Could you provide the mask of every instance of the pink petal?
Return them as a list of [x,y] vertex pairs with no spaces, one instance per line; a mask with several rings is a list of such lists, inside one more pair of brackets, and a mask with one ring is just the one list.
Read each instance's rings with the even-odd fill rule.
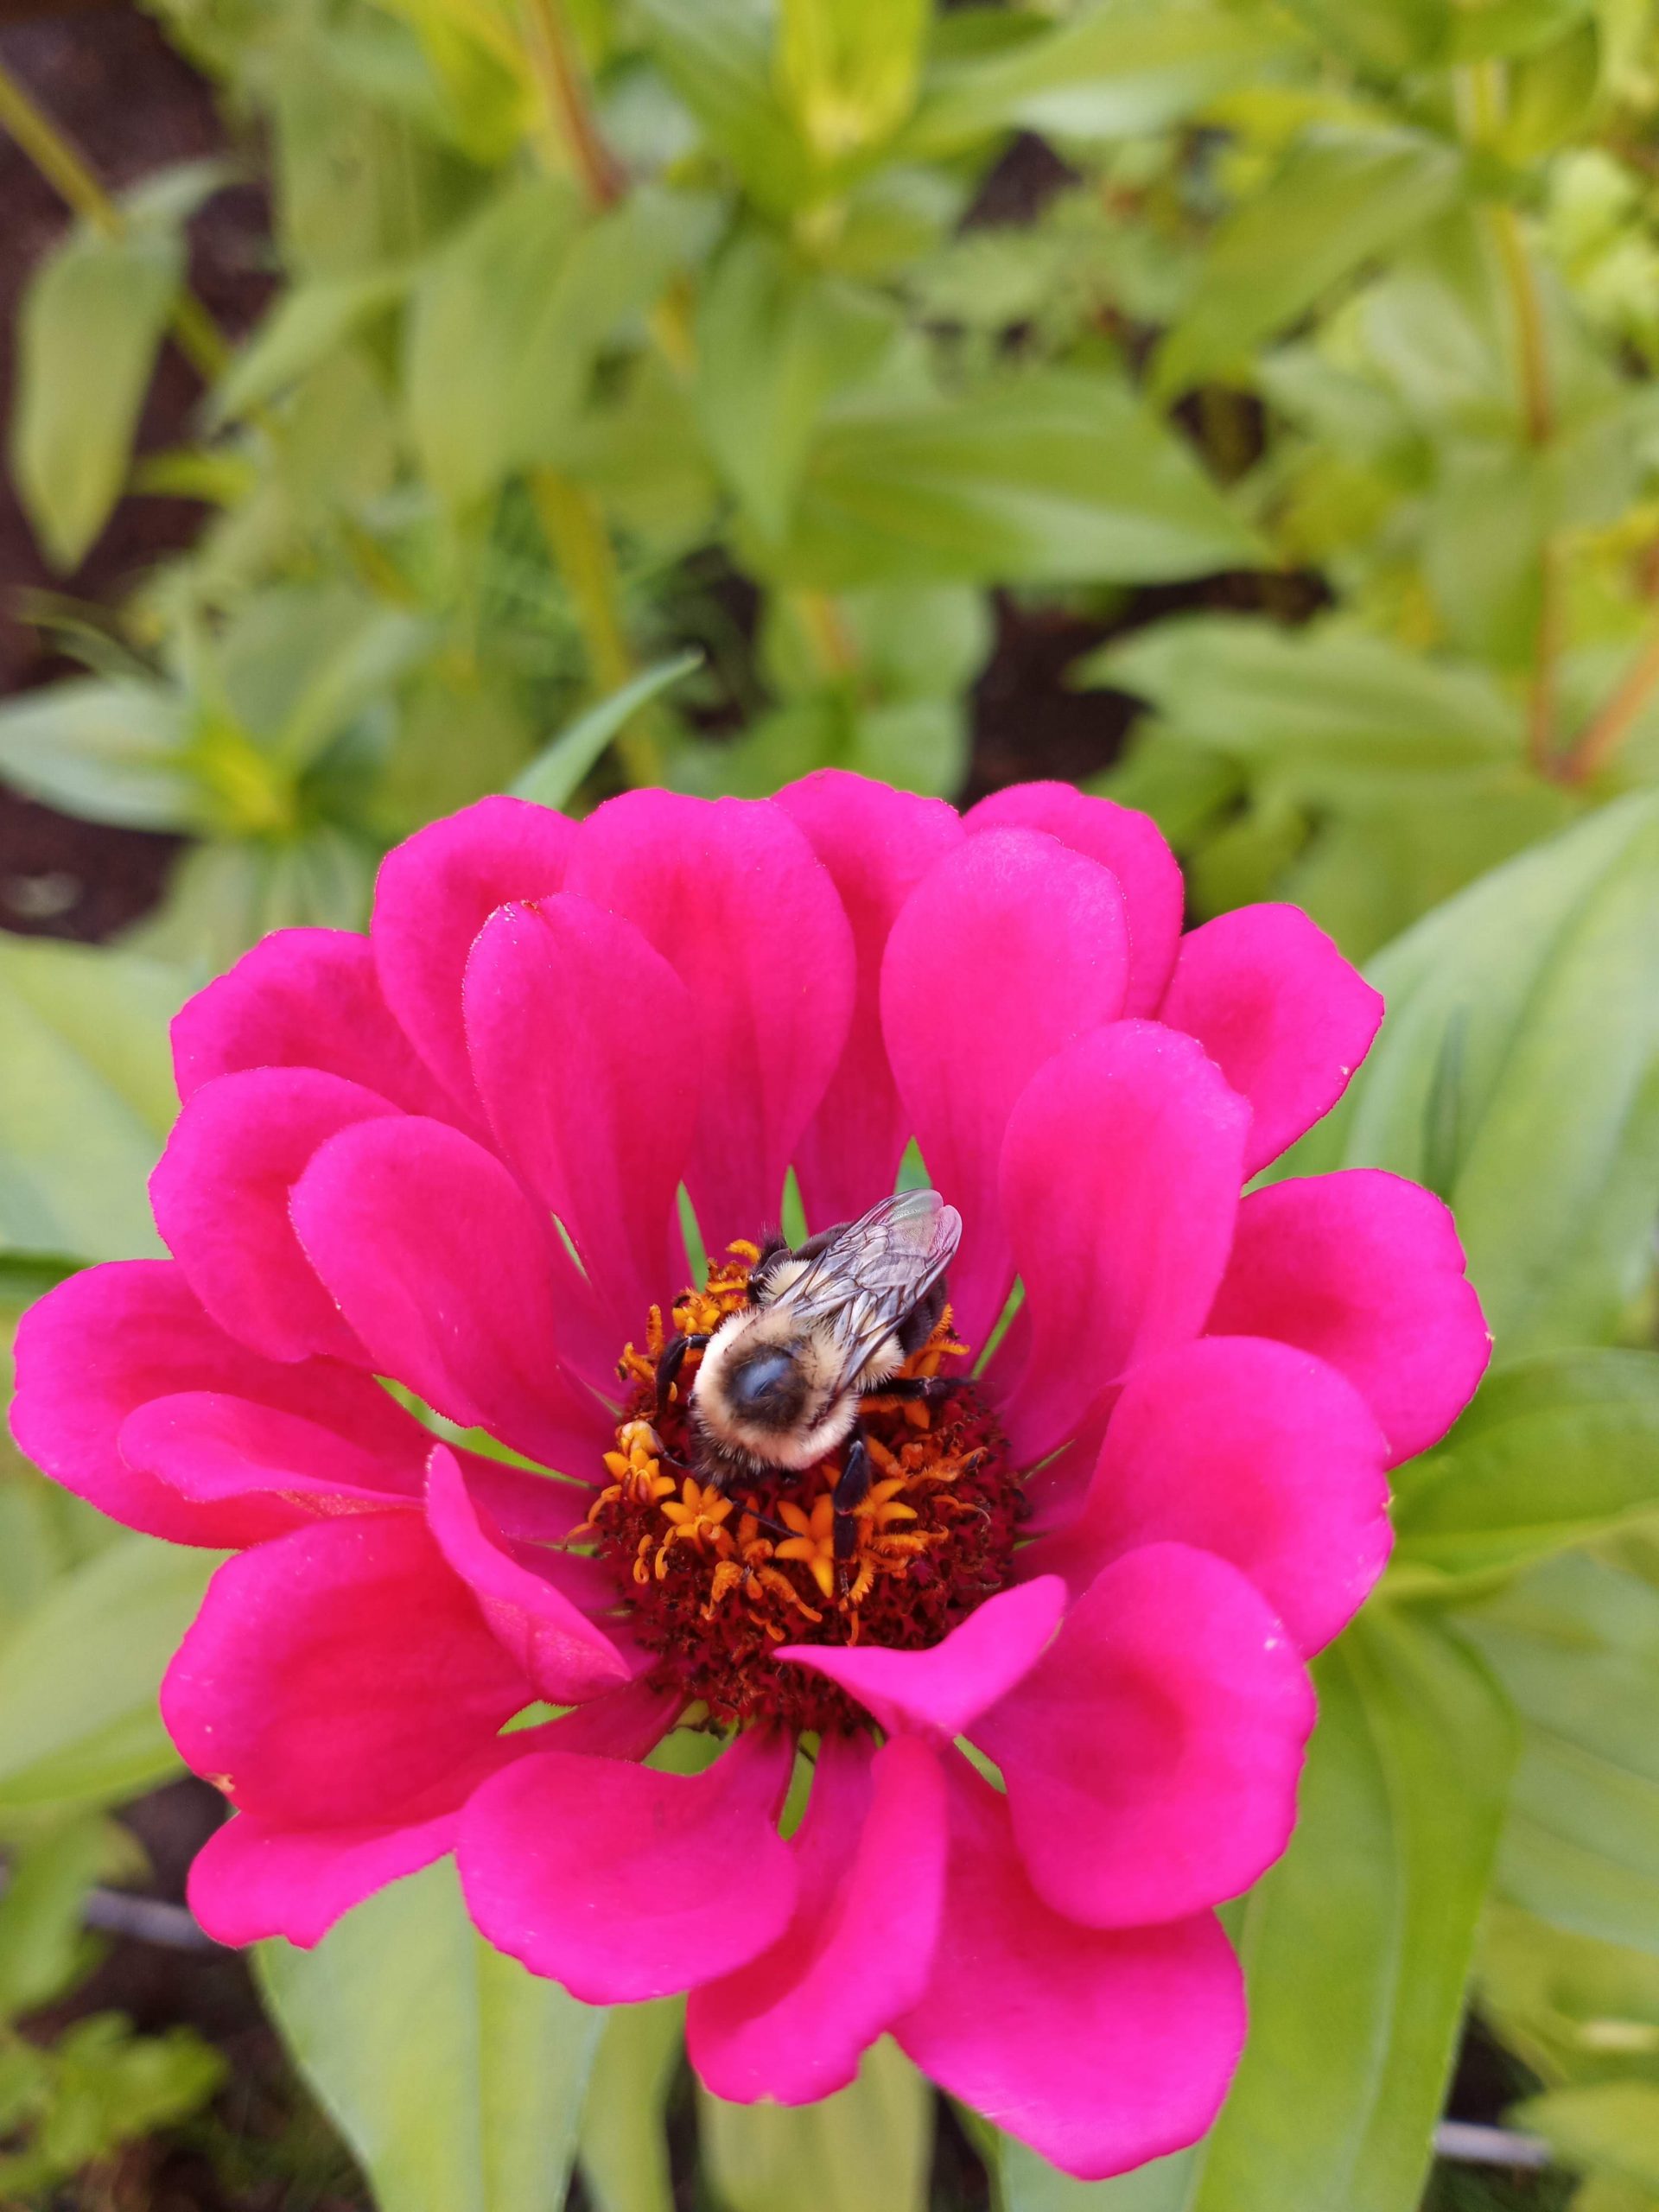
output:
[[447,1560],[473,1591],[487,1624],[539,1696],[556,1705],[577,1705],[628,1680],[630,1668],[613,1642],[532,1563],[533,1554],[516,1559],[498,1531],[488,1526],[469,1493],[454,1454],[438,1445],[430,1456],[427,1509],[432,1532]]
[[683,1279],[669,1239],[677,1230],[677,1198],[697,1117],[696,1033],[690,995],[673,970],[632,925],[579,898],[558,894],[531,907],[504,906],[485,925],[470,957],[465,981],[467,1032],[477,1084],[501,1147],[572,1236],[592,1279],[603,1287],[621,1332],[641,1334],[651,1303],[667,1306]]
[[[346,1910],[388,1884],[445,1856],[455,1845],[461,1808],[479,1777],[470,1768],[458,1777],[449,1808],[411,1824],[293,1828],[240,1813],[213,1834],[191,1866],[188,1894],[192,1909],[207,1932],[222,1942],[239,1946],[279,1935],[306,1948],[313,1946]],[[638,1686],[594,1700],[575,1713],[496,1739],[486,1771],[556,1745],[602,1757],[636,1758],[649,1751],[671,1720],[676,1700]]]
[[315,1069],[285,1067],[248,1071],[206,1082],[186,1103],[149,1185],[157,1227],[205,1306],[223,1328],[272,1359],[294,1362],[316,1352],[362,1361],[363,1349],[317,1280],[296,1239],[289,1216],[289,1192],[322,1142],[340,1129],[397,1111],[384,1096]]
[[753,1236],[778,1224],[785,1168],[841,1058],[852,1008],[855,965],[851,932],[832,883],[803,835],[775,804],[726,798],[713,803],[661,791],[634,791],[604,804],[582,825],[567,887],[630,919],[677,971],[690,994],[699,1046],[695,1069],[703,1108],[686,1180],[708,1249],[715,1253],[732,1237]]
[[385,1001],[368,939],[346,931],[297,927],[275,933],[256,944],[228,973],[196,995],[176,1016],[171,1030],[176,1079],[182,1099],[214,1077],[253,1068],[311,1067],[359,1084],[411,1112],[451,1115],[454,1109],[409,1042]]
[[632,1763],[644,1759],[671,1728],[684,1705],[683,1693],[677,1688],[659,1688],[641,1678],[609,1690],[554,1719],[514,1732],[504,1740],[515,1756],[538,1757],[543,1752]]
[[[575,1490],[565,1480],[488,1455],[455,1448],[472,1497],[509,1540],[542,1544],[564,1544],[575,1521],[591,1503],[591,1490]],[[582,1566],[573,1554],[563,1560],[563,1567],[574,1572]],[[429,1431],[425,1438],[429,1452],[432,1440]]]
[[1370,1047],[1382,1014],[1383,1001],[1306,915],[1293,906],[1268,904],[1239,909],[1205,924],[1184,938],[1160,1020],[1196,1037],[1254,1111],[1244,1163],[1247,1176],[1268,1164],[1333,1106]]
[[1030,1355],[1002,1415],[1018,1460],[1029,1465],[1054,1449],[1081,1423],[1095,1398],[1137,1362],[1198,1333],[1224,1269],[1234,1225],[1249,1110],[1192,1039],[1154,1024],[1135,1022],[1103,1028],[1052,1060],[1025,1091],[1011,1117],[1002,1157],[1002,1203],[1030,1315]]
[[970,1614],[937,1646],[905,1651],[868,1643],[855,1646],[780,1646],[772,1656],[779,1662],[804,1665],[839,1685],[862,1704],[890,1734],[918,1730],[948,1742],[965,1732],[976,1717],[1007,1694],[1034,1665],[1053,1634],[1067,1604],[1066,1586],[1058,1576],[1048,1576],[999,1592]]
[[[1105,1390],[1096,1401],[1070,1440],[1058,1452],[1026,1474],[1027,1530],[1033,1538],[1074,1523],[1089,1490],[1110,1419],[1122,1389],[1116,1387]],[[1039,1565],[1034,1560],[1035,1544],[1023,1547],[1019,1558],[1030,1572],[1064,1571],[1058,1559]]]
[[1109,1562],[1144,1545],[1171,1539],[1229,1560],[1254,1581],[1305,1655],[1319,1650],[1346,1624],[1381,1573],[1391,1548],[1385,1440],[1364,1400],[1333,1368],[1290,1346],[1257,1338],[1205,1338],[1135,1369],[1118,1400],[1080,1515],[1070,1527],[1024,1549],[1023,1570],[1061,1572],[1077,1592]]
[[390,1883],[435,1862],[453,1849],[460,1818],[459,1808],[404,1827],[366,1824],[335,1828],[288,1829],[246,1814],[237,1815],[209,1837],[190,1867],[187,1893],[191,1910],[205,1931],[220,1943],[239,1947],[279,1936],[304,1948],[312,1948],[346,1911]]
[[691,1778],[618,1762],[555,1752],[523,1761],[488,1782],[469,1802],[456,1855],[469,1910],[486,1940],[588,2003],[632,2002],[676,1993],[727,1974],[769,1947],[790,1923],[797,1894],[796,1864],[775,1828],[793,1759],[789,1738],[746,1732],[706,1771]]
[[[925,1992],[943,1905],[945,1866],[945,1800],[938,1764],[930,1751],[914,1738],[894,1738],[872,1757],[868,1743],[831,1734],[821,1741],[806,1816],[791,1845],[798,1866],[799,1905],[785,1933],[769,1950],[733,1974],[691,1991],[687,2014],[687,2051],[707,2088],[728,2101],[749,2103],[765,2096],[785,2104],[810,2103],[852,2082],[863,2050]],[[901,1900],[901,1909],[873,1923],[872,1908],[884,1899]]]
[[532,899],[561,888],[576,832],[575,823],[555,810],[497,795],[427,826],[388,854],[377,879],[372,933],[374,959],[386,1002],[451,1096],[471,1108],[474,1096],[463,1023],[462,981],[472,945],[490,913],[508,901]]
[[976,835],[992,828],[1021,827],[1046,832],[1071,849],[1099,862],[1112,872],[1123,895],[1129,945],[1129,977],[1123,1010],[1127,1015],[1150,1014],[1157,1010],[1177,955],[1184,912],[1184,888],[1180,868],[1152,817],[1109,799],[1086,794],[1065,783],[1046,781],[1013,785],[981,800],[965,817],[966,830]]
[[382,1388],[359,1370],[321,1358],[290,1366],[270,1362],[226,1336],[204,1312],[175,1262],[137,1261],[104,1265],[70,1278],[26,1313],[18,1328],[13,1430],[22,1450],[53,1478],[130,1527],[176,1541],[219,1547],[257,1541],[308,1520],[313,1509],[296,1500],[262,1496],[199,1504],[122,1458],[117,1442],[129,1415],[151,1399],[197,1391],[220,1393],[317,1422],[384,1463],[403,1464],[423,1433]]
[[1096,863],[1032,830],[988,830],[935,865],[901,910],[889,937],[881,979],[882,1019],[889,1059],[932,1182],[963,1214],[965,1235],[950,1282],[957,1326],[971,1344],[982,1342],[1004,1304],[1013,1272],[995,1176],[1003,1137],[1014,1103],[1039,1066],[1065,1046],[1119,1014],[1128,959],[1122,898],[1113,877]]
[[[184,1392],[148,1400],[119,1427],[118,1449],[128,1467],[158,1478],[198,1504],[264,1495],[303,1509],[304,1516],[423,1503],[432,1433],[410,1418],[395,1438],[372,1434],[367,1445],[287,1410],[215,1392]],[[587,1495],[556,1479],[471,1452],[456,1452],[472,1497],[509,1539],[543,1545],[566,1540]],[[562,1554],[556,1563],[560,1586],[586,1610],[606,1611],[616,1605],[614,1584],[595,1562]]]
[[1370,1402],[1388,1439],[1392,1465],[1437,1442],[1471,1397],[1490,1357],[1491,1341],[1449,1211],[1436,1197],[1409,1181],[1380,1170],[1352,1169],[1271,1185],[1246,1197],[1240,1209],[1233,1254],[1208,1324],[1211,1334],[1273,1337],[1312,1352],[1345,1374]]
[[1296,1786],[1316,1707],[1301,1659],[1265,1599],[1234,1567],[1180,1544],[1153,1544],[1107,1566],[1069,1612],[1053,1644],[1013,1693],[975,1725],[974,1740],[1002,1770],[1016,1841],[1033,1886],[1052,1910],[1093,1926],[1122,1928],[1176,1920],[1244,1891],[1283,1851],[1294,1824]]
[[454,1805],[456,1788],[493,1761],[498,1732],[533,1695],[523,1675],[486,1626],[472,1592],[448,1567],[418,1516],[397,1512],[320,1522],[242,1554],[219,1569],[162,1685],[162,1714],[183,1758],[244,1810],[289,1827],[410,1822]]
[[1013,1842],[1007,1802],[957,1756],[945,1754],[952,1828],[949,1888],[933,1974],[926,1996],[894,2028],[903,2049],[932,2079],[1069,2174],[1101,2180],[1196,2141],[1218,2110],[1244,2037],[1243,1980],[1224,1936],[1209,1914],[1158,1927],[1111,1932],[1083,1928],[1052,1911],[1032,1889]]
[[406,1449],[396,1453],[371,1450],[317,1421],[224,1393],[196,1390],[149,1399],[130,1414],[119,1431],[118,1449],[129,1466],[167,1483],[186,1497],[204,1503],[265,1493],[322,1512],[421,1502],[424,1433],[412,1421]]
[[563,1373],[558,1362],[562,1338],[567,1339],[574,1274],[506,1168],[461,1132],[435,1121],[410,1117],[363,1123],[333,1138],[319,1151],[292,1194],[294,1227],[312,1264],[378,1366],[462,1427],[480,1426],[523,1452],[581,1478],[597,1469],[610,1426],[601,1408]]
[[801,828],[833,880],[852,927],[857,976],[853,1015],[842,1057],[818,1109],[795,1149],[795,1163],[810,1226],[819,1228],[860,1215],[891,1189],[911,1128],[887,1061],[880,1017],[880,972],[888,935],[900,906],[933,863],[962,843],[963,830],[953,808],[838,769],[823,769],[780,791],[775,801]]

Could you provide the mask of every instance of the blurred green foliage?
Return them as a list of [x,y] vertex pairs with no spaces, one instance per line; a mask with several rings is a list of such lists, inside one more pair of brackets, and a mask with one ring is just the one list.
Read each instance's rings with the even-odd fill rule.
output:
[[[112,609],[42,601],[37,619],[86,673],[0,707],[0,775],[70,813],[190,837],[163,907],[119,950],[0,944],[0,1264],[10,1310],[73,1265],[154,1249],[142,1186],[170,1116],[162,1029],[178,995],[274,925],[361,923],[378,853],[429,817],[500,788],[578,811],[626,781],[755,792],[827,761],[950,795],[968,774],[970,692],[994,649],[993,602],[1103,639],[1068,673],[1145,708],[1098,788],[1156,814],[1186,861],[1194,918],[1268,895],[1303,902],[1387,993],[1389,1025],[1344,1103],[1287,1166],[1392,1166],[1452,1202],[1497,1343],[1493,1373],[1452,1438],[1398,1475],[1398,1554],[1377,1602],[1319,1666],[1322,1711],[1291,1853],[1232,1913],[1251,1982],[1254,2037],[1225,2113],[1205,2145],[1121,2181],[1084,2188],[963,2115],[1003,2212],[1407,2212],[1421,2200],[1467,1996],[1541,2086],[1515,2113],[1558,2158],[1539,2191],[1438,2171],[1432,2202],[1659,2212],[1659,1379],[1653,1246],[1659,1195],[1659,15],[1650,0],[1079,0],[944,8],[928,0],[150,0],[167,31],[220,88],[235,150],[109,198],[20,89],[0,77],[0,116],[73,203],[75,227],[37,270],[21,310],[11,470],[48,558],[70,572],[124,493],[188,493],[211,509],[200,537]],[[391,2212],[556,2212],[574,2162],[600,2212],[669,2212],[668,2114],[725,2212],[920,2201],[932,2106],[890,2048],[840,2100],[798,2114],[688,2104],[672,2006],[597,2018],[480,1949],[441,1869],[361,1908],[310,1955],[271,1947],[263,1981],[288,2041]],[[120,1535],[14,1466],[0,1483],[0,1823],[14,1885],[0,1910],[0,2019],[37,2008],[80,1972],[79,1910],[121,1800],[175,1771],[154,1690],[212,1562]],[[92,2019],[46,2047],[0,2031],[0,2190],[37,2190],[212,2093],[212,2054]],[[186,225],[229,176],[269,181],[276,285],[257,328],[232,350],[184,287]],[[160,346],[172,341],[203,377],[190,442],[134,462],[130,441]],[[1052,185],[1020,199],[1019,143],[1035,137]]]

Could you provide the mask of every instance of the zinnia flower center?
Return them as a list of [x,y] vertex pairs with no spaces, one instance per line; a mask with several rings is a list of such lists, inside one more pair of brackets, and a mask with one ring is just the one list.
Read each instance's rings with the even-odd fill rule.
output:
[[[776,1665],[772,1655],[782,1643],[874,1643],[907,1649],[933,1645],[1009,1580],[1024,1497],[1001,1431],[976,1385],[965,1378],[933,1403],[874,1395],[861,1401],[861,1425],[874,1479],[855,1510],[852,1556],[836,1559],[833,1493],[844,1463],[845,1444],[811,1467],[735,1471],[721,1483],[702,1465],[688,1403],[700,1353],[689,1352],[665,1405],[658,1410],[657,1370],[667,1338],[660,1308],[652,1307],[643,1351],[629,1343],[617,1367],[630,1395],[606,1464],[613,1479],[595,1500],[582,1530],[629,1601],[636,1637],[661,1658],[655,1679],[705,1706],[712,1726],[769,1719],[798,1730],[856,1730],[868,1719],[845,1694],[807,1669]],[[758,1247],[739,1241],[673,1304],[672,1327],[686,1337],[705,1337],[744,1305]],[[952,1335],[948,1307],[925,1344],[898,1370],[902,1378],[934,1376],[969,1350]]]

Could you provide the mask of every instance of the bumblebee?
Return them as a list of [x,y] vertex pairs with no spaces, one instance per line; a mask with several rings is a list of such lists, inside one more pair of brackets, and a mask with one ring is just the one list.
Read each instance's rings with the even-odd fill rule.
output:
[[860,1427],[860,1401],[869,1395],[932,1400],[954,1387],[951,1378],[894,1378],[906,1358],[927,1341],[947,1302],[945,1272],[960,1243],[961,1217],[930,1189],[886,1198],[855,1221],[836,1224],[792,1249],[779,1237],[763,1249],[750,1275],[747,1302],[709,1336],[678,1336],[665,1346],[657,1370],[658,1408],[663,1409],[689,1351],[702,1353],[690,1390],[689,1413],[700,1474],[722,1489],[738,1473],[783,1470],[805,1471],[846,1442],[849,1446],[834,1494],[836,1556],[845,1561],[855,1553],[854,1510],[869,1490],[872,1465]]

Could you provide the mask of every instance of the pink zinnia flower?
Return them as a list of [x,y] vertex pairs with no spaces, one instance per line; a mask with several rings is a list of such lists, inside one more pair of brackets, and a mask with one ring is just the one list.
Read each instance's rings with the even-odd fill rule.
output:
[[[690,2056],[721,2096],[805,2101],[842,2087],[886,2031],[940,2084],[1076,2175],[1103,2177],[1191,2142],[1216,2113],[1244,2033],[1240,1974],[1211,1908],[1249,1886],[1285,1847],[1313,1703],[1304,1662],[1351,1617],[1389,1553],[1385,1468],[1439,1439],[1475,1388],[1488,1342],[1446,1209],[1409,1182],[1363,1170],[1242,1189],[1338,1097],[1380,1018],[1376,996],[1300,912],[1258,906],[1182,935],[1179,869],[1146,818],[1058,785],[1006,791],[969,813],[827,772],[760,804],[634,792],[582,822],[500,798],[417,834],[384,864],[370,937],[301,929],[273,936],[185,1008],[174,1032],[183,1109],[152,1188],[169,1261],[104,1266],[69,1280],[27,1317],[18,1343],[17,1440],[57,1479],[137,1529],[241,1552],[217,1574],[163,1691],[175,1742],[238,1808],[196,1861],[192,1903],[218,1937],[311,1942],[374,1889],[453,1850],[472,1915],[491,1942],[596,2004],[688,1991]],[[811,1228],[860,1214],[890,1191],[909,1138],[965,1226],[943,1325],[907,1370],[963,1378],[942,1402],[872,1406],[874,1483],[838,1560],[829,1495],[838,1464],[715,1487],[674,1462],[690,1439],[680,1397],[657,1420],[650,1374],[664,1332],[733,1310],[792,1164]],[[677,1721],[728,1740],[696,1776],[645,1763]],[[778,1825],[803,1732],[817,1742],[805,1817],[785,1840]],[[683,1183],[715,1264],[691,1282],[676,1212]],[[1025,1300],[982,1370],[975,1368],[1019,1280]],[[458,1426],[436,1446],[410,1397]]]

